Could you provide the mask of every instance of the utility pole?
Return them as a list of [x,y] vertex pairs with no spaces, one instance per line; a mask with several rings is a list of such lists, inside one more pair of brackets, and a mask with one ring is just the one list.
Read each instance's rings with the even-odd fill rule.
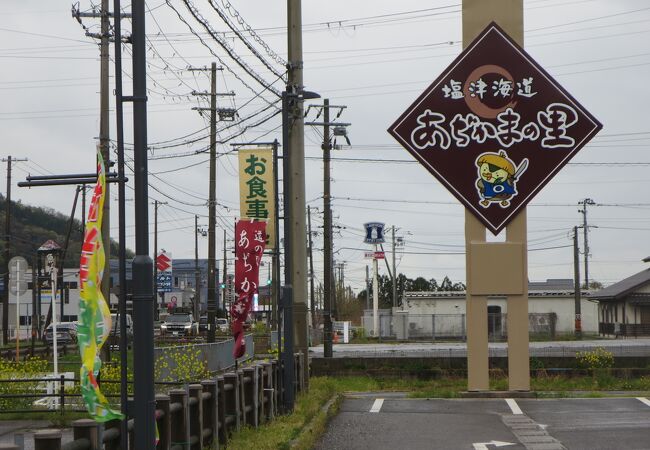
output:
[[369,267],[367,264],[365,268],[366,269],[365,273],[366,273],[365,279],[366,287],[366,310],[370,309],[370,290],[369,271]]
[[81,228],[81,239],[83,242],[83,240],[85,236],[86,214],[86,184],[82,184],[82,195],[81,222],[82,227]]
[[[279,191],[278,151],[279,143],[276,138],[273,143],[273,152],[274,188],[275,196],[274,200],[275,212],[275,218],[274,237],[276,247],[273,253],[273,257],[272,261],[273,267],[272,278],[273,300],[274,298],[272,309],[273,325],[275,330],[279,331],[280,280],[280,240],[279,195]],[[278,339],[278,349],[280,348]]]
[[324,323],[324,357],[329,358],[333,357],[333,350],[332,341],[333,337],[332,318],[332,275],[333,271],[332,238],[331,184],[330,163],[331,144],[329,127],[330,117],[329,99],[323,99],[323,116],[324,120],[323,129],[323,143],[322,148],[323,152],[324,174],[324,192],[323,196],[324,208],[324,305],[323,313]]
[[227,285],[227,245],[226,228],[223,231],[223,280],[222,278],[223,287],[222,304],[224,317],[227,317],[226,299]]
[[313,254],[312,229],[311,226],[311,210],[309,204],[307,209],[308,215],[308,229],[309,263],[309,269],[310,291],[310,298],[311,320],[312,326],[315,327],[316,325],[316,314],[314,288],[314,277]]
[[215,234],[216,214],[216,108],[216,79],[217,67],[215,61],[211,65],[210,117],[210,150],[209,179],[209,213],[208,236],[208,280],[207,299],[208,321],[208,329],[207,342],[211,343],[215,342],[215,313],[217,308],[216,303],[216,269],[215,265],[216,261],[216,238]]
[[583,214],[583,229],[584,247],[583,251],[584,255],[584,264],[585,288],[589,290],[589,280],[588,261],[590,249],[588,243],[588,234],[587,213],[587,206],[596,204],[591,198],[586,198],[578,204],[582,204],[582,209],[579,209],[579,212]]
[[18,162],[27,161],[27,159],[16,159],[9,156],[7,158],[3,158],[2,161],[7,163],[7,185],[5,203],[5,228],[4,251],[4,287],[2,310],[2,344],[5,345],[8,343],[8,332],[9,282],[9,260],[11,255],[10,251],[11,239],[11,180],[12,162]]
[[574,228],[573,244],[574,250],[574,288],[575,322],[575,326],[574,330],[576,339],[581,339],[582,334],[581,323],[581,294],[580,277],[579,258],[578,235],[578,228],[576,225]]
[[[378,305],[378,263],[377,258],[373,256],[373,333],[374,337],[380,337],[379,328]],[[378,247],[375,243],[374,249],[375,253],[378,251]]]
[[159,317],[159,300],[158,295],[157,272],[157,264],[158,242],[158,207],[161,205],[166,205],[168,202],[161,202],[156,200],[153,202],[154,206],[154,243],[153,262],[154,260],[153,269],[153,276],[154,284],[153,288],[154,294],[153,311],[155,320]]
[[[110,161],[110,153],[109,144],[110,140],[109,127],[109,110],[110,106],[109,99],[110,90],[109,85],[109,0],[101,0],[101,11],[100,28],[101,32],[100,47],[100,123],[99,144],[104,166],[106,171],[110,171],[111,166]],[[110,183],[105,183],[105,200],[103,203],[103,216],[101,229],[105,259],[104,271],[101,286],[102,295],[110,304],[110,256],[111,252],[110,227]],[[156,299],[154,296],[154,307],[156,307]],[[62,274],[64,268],[61,267]]]
[[335,134],[338,129],[343,130],[343,136],[346,127],[350,123],[331,122],[330,117],[330,109],[335,107],[338,111],[337,119],[347,106],[330,106],[329,99],[323,99],[323,106],[309,106],[319,110],[317,117],[323,114],[323,122],[308,122],[307,125],[323,127],[323,142],[321,147],[323,151],[324,183],[323,205],[324,223],[323,231],[324,261],[323,314],[324,328],[324,357],[332,357],[332,315],[335,308],[332,289],[334,285],[333,280],[333,254],[332,231],[331,190],[331,180],[330,165],[332,145],[329,127],[334,126]]
[[133,283],[132,295],[134,328],[134,390],[133,413],[135,422],[134,431],[134,448],[141,450],[153,450],[155,446],[155,416],[153,338],[153,281],[153,262],[149,255],[148,192],[147,127],[147,112],[145,10],[145,0],[134,0],[131,5],[132,15],[133,93],[133,121],[134,167],[135,239],[136,255],[132,263]]
[[[217,94],[216,85],[216,76],[218,70],[223,70],[222,66],[218,68],[215,62],[212,62],[210,70],[211,76],[211,89],[209,94],[207,93],[192,92],[193,95],[209,95],[210,99],[210,108],[192,108],[201,111],[208,109],[210,112],[210,140],[209,185],[209,196],[208,205],[209,209],[208,228],[208,274],[207,297],[208,326],[207,343],[215,342],[216,335],[215,334],[216,330],[215,315],[218,308],[217,302],[216,279],[216,204],[216,133],[217,111],[216,99],[218,95],[235,95],[231,93],[223,94]],[[188,70],[203,71],[208,70],[206,68],[191,68]]]
[[[101,0],[99,12],[95,10],[91,12],[80,12],[78,5],[73,6],[72,14],[86,31],[86,36],[100,40],[100,115],[99,148],[103,161],[104,166],[108,172],[111,166],[110,157],[110,144],[109,121],[110,100],[109,69],[110,65],[109,56],[109,47],[111,38],[110,27],[110,17],[116,15],[109,12],[109,0]],[[103,206],[102,241],[104,248],[105,263],[101,289],[103,297],[108,300],[110,296],[110,183],[106,183],[105,190],[105,196],[109,201],[105,201]],[[100,18],[100,33],[91,33],[82,23],[82,18]],[[117,22],[122,17],[131,17],[131,14],[118,14]],[[121,36],[112,38],[121,42]]]
[[343,290],[345,289],[345,268],[346,262],[344,261],[340,263],[339,262],[340,277],[339,275],[340,289]]
[[199,267],[198,244],[198,231],[199,233],[198,224],[198,215],[195,215],[195,284],[194,307],[194,317],[196,321],[199,315],[200,295],[200,274]]
[[[307,284],[306,280],[307,256],[305,237],[306,232],[305,168],[303,107],[303,64],[301,0],[287,0],[288,56],[287,91],[291,98],[289,110],[291,118],[288,128],[289,146],[290,151],[286,152],[286,142],[284,155],[287,160],[288,169],[283,176],[289,183],[288,195],[289,205],[285,204],[285,210],[288,214],[289,221],[290,251],[284,256],[289,262],[290,273],[289,284],[292,292],[293,332],[295,343],[290,341],[288,347],[307,356],[308,352],[307,313]],[[289,409],[293,410],[293,396],[291,396]],[[285,385],[285,390],[294,388],[292,383],[290,386]],[[290,338],[285,332],[285,341]],[[308,376],[304,383],[308,385]]]
[[393,308],[397,308],[397,284],[396,263],[396,247],[395,234],[396,228],[393,224],[392,231],[392,290]]

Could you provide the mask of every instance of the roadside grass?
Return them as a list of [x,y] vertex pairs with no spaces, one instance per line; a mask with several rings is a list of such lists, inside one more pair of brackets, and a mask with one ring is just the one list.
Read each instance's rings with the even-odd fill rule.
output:
[[[324,377],[316,377],[310,379],[309,391],[298,395],[293,413],[277,417],[275,420],[256,429],[246,427],[234,434],[228,444],[228,448],[233,450],[268,449],[289,449],[291,441],[299,437],[301,431],[316,415],[325,413],[320,411],[322,406],[331,398],[340,392],[335,379]],[[314,442],[307,436],[299,439],[301,448],[310,449]],[[309,433],[316,439],[320,435],[325,425],[325,418],[321,418],[322,428]]]

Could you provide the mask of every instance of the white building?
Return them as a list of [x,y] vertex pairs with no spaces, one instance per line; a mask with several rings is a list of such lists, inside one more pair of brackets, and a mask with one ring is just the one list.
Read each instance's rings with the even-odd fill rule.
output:
[[[25,273],[28,281],[28,288],[25,293],[19,296],[9,293],[8,318],[9,332],[10,338],[15,339],[17,304],[19,311],[20,335],[21,339],[28,339],[31,335],[32,311],[36,305],[36,313],[41,315],[43,324],[52,300],[51,289],[42,289],[40,294],[40,310],[38,306],[38,289],[33,291],[32,272],[29,268]],[[78,319],[80,294],[78,278],[79,268],[64,269],[63,282],[63,305],[61,305],[60,290],[56,300],[56,317],[58,322],[76,321]]]
[[[466,334],[465,322],[466,306],[465,291],[435,292],[406,292],[403,297],[401,307],[393,310],[389,333],[386,328],[387,317],[382,317],[382,336],[393,335],[401,339],[422,337],[445,338],[464,338]],[[542,334],[554,336],[558,334],[573,334],[575,326],[575,304],[573,279],[550,279],[545,282],[529,282],[529,327],[531,334]],[[505,296],[488,296],[488,331],[491,337],[500,338],[506,336],[507,300]],[[582,333],[593,334],[598,333],[598,303],[590,299],[589,292],[583,290],[581,297]],[[366,311],[364,325],[372,324],[372,311]]]

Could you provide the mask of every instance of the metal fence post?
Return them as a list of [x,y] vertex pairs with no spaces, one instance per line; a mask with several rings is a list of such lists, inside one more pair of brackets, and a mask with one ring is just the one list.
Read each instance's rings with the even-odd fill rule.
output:
[[170,398],[168,395],[160,394],[155,395],[157,417],[160,410],[161,416],[157,421],[159,436],[159,442],[156,450],[170,450],[171,446],[171,423]]
[[88,440],[89,443],[88,450],[100,450],[100,445],[98,441],[98,424],[95,420],[89,419],[80,419],[73,422],[73,437],[74,441],[82,439]]
[[203,437],[203,405],[202,396],[203,388],[201,384],[191,384],[189,387],[189,395],[191,404],[189,406],[189,417],[190,441],[194,441],[192,438],[196,436],[198,439],[195,444],[190,445],[191,450],[202,450],[204,446]]
[[218,443],[219,423],[217,411],[218,411],[218,401],[217,380],[205,380],[201,382],[203,392],[209,394],[207,401],[203,406],[203,427],[211,429],[211,433],[210,437],[206,438],[204,442],[204,445],[212,444],[212,448],[218,448]]
[[[180,444],[184,450],[189,448],[189,432],[187,420],[188,394],[184,389],[174,389],[169,391],[170,403],[170,409],[175,411],[171,421],[171,444],[172,446]],[[180,408],[177,407],[173,404],[180,404]]]
[[64,415],[65,409],[65,375],[61,374],[60,376],[59,395],[59,400],[60,404],[59,406],[61,415]]
[[61,443],[62,435],[60,430],[39,430],[34,435],[34,450],[61,450]]

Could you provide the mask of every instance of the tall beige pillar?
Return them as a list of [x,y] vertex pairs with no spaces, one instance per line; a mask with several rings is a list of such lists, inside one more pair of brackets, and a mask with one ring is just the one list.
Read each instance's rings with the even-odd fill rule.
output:
[[[485,227],[467,210],[465,215],[466,245],[468,384],[468,391],[489,390],[487,308],[487,296],[492,295],[507,295],[507,310],[509,386],[510,390],[530,390],[528,336],[528,301],[526,223],[526,212],[524,208],[506,229],[506,243],[485,243]],[[463,44],[465,48],[493,20],[523,47],[523,0],[462,0]],[[495,260],[503,262],[498,267],[490,263]]]

